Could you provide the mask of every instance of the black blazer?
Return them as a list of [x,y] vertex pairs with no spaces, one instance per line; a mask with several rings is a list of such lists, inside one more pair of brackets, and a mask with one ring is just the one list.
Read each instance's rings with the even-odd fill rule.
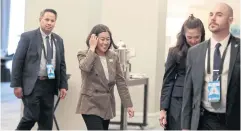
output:
[[[14,88],[15,87],[22,87],[24,95],[28,95],[31,94],[38,76],[38,73],[40,69],[40,63],[42,52],[42,44],[43,42],[40,30],[39,28],[34,30],[26,32],[21,34],[21,37],[13,59],[12,67],[11,84],[10,86]],[[61,88],[68,88],[66,70],[64,51],[63,39],[58,35],[54,33],[52,33],[52,38],[53,38],[56,49],[56,67],[55,71],[56,77],[56,94],[58,93],[58,89]]]
[[170,101],[171,97],[182,97],[183,95],[183,88],[185,75],[186,57],[182,57],[176,52],[175,52],[172,47],[169,51],[167,59],[165,66],[165,73],[163,78],[163,82],[161,96],[161,104],[160,102],[161,109],[168,109],[170,104]]
[[228,83],[227,99],[226,106],[226,115],[227,119],[226,123],[229,129],[240,130],[240,38],[237,38],[233,37],[231,41],[232,42],[231,47],[231,53],[229,66]]

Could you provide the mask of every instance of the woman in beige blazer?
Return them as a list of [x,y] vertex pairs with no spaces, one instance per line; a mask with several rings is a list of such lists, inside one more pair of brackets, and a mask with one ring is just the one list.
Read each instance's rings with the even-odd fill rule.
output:
[[79,67],[81,71],[82,79],[82,83],[80,96],[77,107],[77,113],[81,114],[86,124],[88,130],[108,130],[109,123],[112,118],[116,116],[115,102],[114,91],[114,87],[116,84],[122,103],[127,109],[129,117],[134,117],[134,112],[133,107],[131,99],[124,76],[119,61],[118,55],[114,51],[109,50],[113,43],[112,35],[108,27],[104,25],[100,24],[94,27],[91,31],[86,41],[87,47],[88,45],[88,50],[83,51],[79,51],[77,56],[79,63]]

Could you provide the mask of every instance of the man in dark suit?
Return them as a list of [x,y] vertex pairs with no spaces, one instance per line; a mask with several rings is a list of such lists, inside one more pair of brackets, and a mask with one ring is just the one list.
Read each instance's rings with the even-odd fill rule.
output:
[[[62,99],[65,98],[68,87],[67,81],[65,60],[64,51],[63,39],[52,31],[55,25],[57,17],[57,12],[52,9],[46,9],[41,12],[39,22],[40,20],[40,28],[30,31],[26,32],[22,34],[15,54],[13,59],[12,68],[12,78],[10,86],[14,88],[14,93],[17,98],[21,98],[23,102],[24,106],[23,116],[18,126],[17,125],[17,130],[30,130],[34,125],[37,121],[39,130],[52,130],[53,120],[54,96],[58,94],[58,90],[60,90],[60,96]],[[54,68],[54,75],[49,72]]]
[[182,114],[181,120],[182,130],[196,130],[198,129],[203,130],[231,130],[233,129],[240,130],[240,39],[230,35],[229,28],[233,20],[233,11],[231,7],[224,3],[218,3],[209,14],[209,29],[212,33],[211,39],[189,49],[187,57],[186,77],[184,87]]

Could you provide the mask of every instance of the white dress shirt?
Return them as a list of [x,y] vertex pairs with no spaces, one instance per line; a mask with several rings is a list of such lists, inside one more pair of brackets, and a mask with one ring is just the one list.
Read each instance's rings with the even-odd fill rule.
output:
[[221,104],[220,108],[216,109],[213,108],[211,104],[208,100],[208,82],[214,81],[213,80],[213,69],[214,55],[215,47],[217,43],[220,43],[221,45],[219,49],[222,57],[225,49],[228,44],[228,41],[230,37],[230,33],[225,39],[221,41],[217,41],[213,38],[211,38],[210,44],[211,46],[210,51],[211,49],[210,56],[210,74],[207,73],[207,66],[208,54],[208,50],[206,54],[205,67],[205,80],[203,93],[202,98],[202,106],[206,109],[211,112],[220,113],[225,113],[226,111],[226,101],[228,82],[228,76],[230,57],[230,50],[231,44],[228,46],[226,55],[224,61],[223,66],[223,70],[221,76]]
[[[46,65],[47,61],[44,54],[44,50],[42,48],[42,44],[41,47],[42,51],[41,56],[40,67],[39,76],[47,76],[47,74]],[[50,33],[48,36],[49,36],[49,41],[50,43],[53,42],[53,60],[52,58],[51,63],[53,64],[54,70],[56,66],[56,48],[54,42],[56,41],[53,41],[51,37],[52,37]],[[47,36],[41,29],[40,27],[40,30],[42,38],[46,53],[47,53],[46,37]]]
[[107,80],[109,80],[109,76],[108,69],[107,61],[105,56],[99,56],[104,70],[105,75]]

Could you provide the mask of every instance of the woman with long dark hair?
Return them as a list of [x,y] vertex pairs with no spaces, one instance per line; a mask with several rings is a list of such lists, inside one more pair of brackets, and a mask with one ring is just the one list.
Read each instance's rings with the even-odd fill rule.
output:
[[199,18],[195,18],[192,14],[184,23],[181,29],[180,33],[178,33],[177,38],[177,42],[175,47],[170,48],[165,66],[165,72],[163,80],[162,91],[161,90],[160,115],[160,125],[166,129],[167,130],[181,130],[181,115],[182,101],[183,89],[185,74],[186,58],[188,49],[193,46],[205,40],[205,30],[202,22]]
[[111,47],[118,48],[114,46],[111,32],[107,26],[102,24],[97,24],[99,25],[94,26],[87,38],[86,42],[88,49],[83,51],[79,51],[77,55],[79,64],[79,67],[81,71],[81,77],[82,81],[80,97],[78,102],[76,114],[81,114],[86,124],[87,130],[108,130],[110,120],[116,116],[116,109],[114,91],[115,84],[116,86],[123,105],[127,110],[129,117],[134,117],[134,111],[132,102],[130,94],[127,85],[119,60],[119,56],[114,51],[110,50]]

